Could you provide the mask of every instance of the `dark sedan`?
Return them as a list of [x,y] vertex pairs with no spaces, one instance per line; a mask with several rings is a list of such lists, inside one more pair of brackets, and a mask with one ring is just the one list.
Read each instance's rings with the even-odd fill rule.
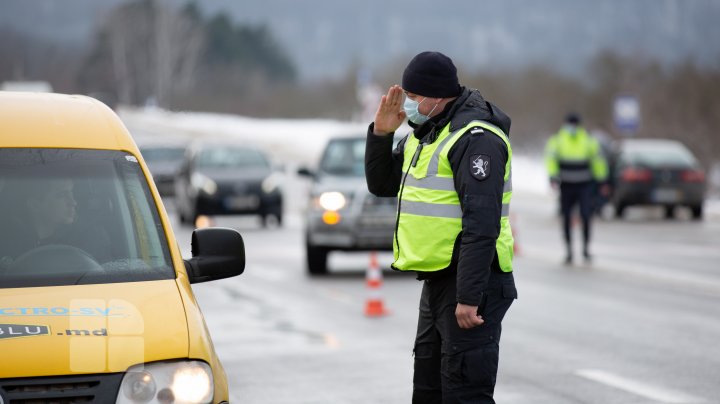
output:
[[672,140],[650,139],[629,139],[621,142],[618,150],[613,178],[614,188],[611,200],[618,216],[623,216],[628,206],[640,205],[663,206],[666,218],[673,218],[677,206],[689,207],[693,218],[698,220],[702,217],[705,188],[705,173],[692,153],[682,143]]
[[240,146],[233,144],[204,142],[189,149],[175,183],[177,210],[181,224],[194,224],[200,215],[227,215],[250,214],[260,216],[263,226],[267,225],[267,217],[274,216],[281,225],[283,202],[279,174],[275,172],[266,154],[261,150],[246,146]]

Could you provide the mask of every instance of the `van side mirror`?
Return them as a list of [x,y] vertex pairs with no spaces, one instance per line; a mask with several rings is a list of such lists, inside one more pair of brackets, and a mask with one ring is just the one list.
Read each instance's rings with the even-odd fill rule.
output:
[[236,276],[243,273],[245,266],[245,258],[244,243],[241,234],[234,229],[224,228],[206,228],[193,230],[191,244],[192,258],[185,260],[185,267],[191,284],[221,279]]

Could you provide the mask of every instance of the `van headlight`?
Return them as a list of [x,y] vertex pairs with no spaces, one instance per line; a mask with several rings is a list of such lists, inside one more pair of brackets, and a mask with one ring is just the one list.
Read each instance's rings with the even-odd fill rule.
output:
[[119,391],[116,404],[162,404],[166,403],[183,404],[206,404],[211,402],[214,392],[214,386],[211,368],[206,363],[198,361],[179,361],[177,362],[160,362],[133,366],[128,370],[123,378]]

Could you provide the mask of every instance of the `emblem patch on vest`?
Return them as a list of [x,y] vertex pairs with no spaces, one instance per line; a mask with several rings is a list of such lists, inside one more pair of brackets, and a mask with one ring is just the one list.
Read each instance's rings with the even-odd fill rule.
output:
[[484,180],[488,178],[490,174],[490,156],[482,154],[477,155],[471,155],[471,165],[470,169],[472,176],[476,179],[480,181]]

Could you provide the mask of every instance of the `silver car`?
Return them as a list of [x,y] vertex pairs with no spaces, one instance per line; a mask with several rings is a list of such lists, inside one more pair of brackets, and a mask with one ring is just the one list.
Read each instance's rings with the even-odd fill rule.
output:
[[314,172],[302,168],[297,173],[313,178],[306,218],[306,227],[305,240],[308,272],[312,275],[320,275],[328,273],[327,262],[328,255],[332,250],[352,251],[391,250],[393,233],[396,221],[396,198],[382,198],[370,194],[367,188],[364,171],[365,136],[336,138],[330,139],[322,155],[318,170]]

